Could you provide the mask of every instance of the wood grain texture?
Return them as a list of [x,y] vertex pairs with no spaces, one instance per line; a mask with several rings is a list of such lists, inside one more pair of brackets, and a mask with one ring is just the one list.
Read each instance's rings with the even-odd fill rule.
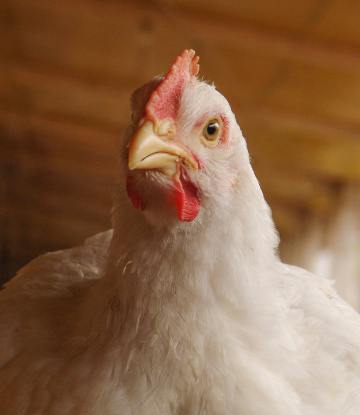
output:
[[356,2],[327,1],[256,0],[252,2],[229,0],[224,2],[199,0],[148,1],[52,0],[47,1],[3,0],[0,5],[0,216],[1,275],[8,278],[31,257],[47,250],[65,248],[110,225],[109,214],[116,175],[117,145],[130,118],[129,97],[133,90],[156,75],[166,72],[174,57],[185,48],[193,47],[200,56],[200,76],[214,83],[229,100],[246,137],[253,164],[281,235],[287,240],[299,234],[306,218],[314,216],[328,222],[340,188],[360,180],[360,56],[359,7]]

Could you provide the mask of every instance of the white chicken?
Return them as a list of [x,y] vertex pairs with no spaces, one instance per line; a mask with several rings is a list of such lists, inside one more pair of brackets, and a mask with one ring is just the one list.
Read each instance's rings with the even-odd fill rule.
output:
[[133,93],[131,101],[133,120],[123,135],[117,196],[113,210],[113,230],[90,238],[83,246],[42,256],[28,264],[0,293],[0,415],[281,415],[358,415],[360,411],[360,316],[331,289],[330,283],[301,269],[282,264],[277,255],[278,238],[267,206],[250,164],[245,140],[227,101],[214,87],[197,79],[198,59],[192,50],[185,50],[175,61],[165,78],[157,77]]

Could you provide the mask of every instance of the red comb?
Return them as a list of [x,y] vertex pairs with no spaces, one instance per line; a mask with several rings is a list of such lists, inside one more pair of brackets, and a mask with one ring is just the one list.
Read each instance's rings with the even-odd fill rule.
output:
[[146,106],[146,114],[151,118],[156,117],[157,119],[174,118],[176,115],[179,108],[179,99],[181,90],[184,84],[190,81],[193,77],[197,75],[199,71],[199,57],[195,55],[195,51],[191,50],[184,50],[175,60],[165,78],[158,87],[152,94]]

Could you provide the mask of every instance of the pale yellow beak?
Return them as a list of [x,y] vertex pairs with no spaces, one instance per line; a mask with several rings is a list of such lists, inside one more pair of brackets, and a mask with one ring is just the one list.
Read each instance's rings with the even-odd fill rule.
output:
[[169,137],[173,134],[174,130],[171,121],[165,120],[154,125],[154,121],[146,120],[141,122],[130,143],[128,165],[130,170],[139,169],[155,169],[169,176],[173,176],[179,171],[178,167],[181,164],[190,169],[195,170],[199,169],[196,161],[190,153],[172,141]]

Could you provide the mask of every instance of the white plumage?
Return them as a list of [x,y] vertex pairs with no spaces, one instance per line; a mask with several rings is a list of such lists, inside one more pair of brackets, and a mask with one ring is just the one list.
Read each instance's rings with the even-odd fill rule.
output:
[[196,79],[198,67],[193,51],[184,51],[176,60],[165,79],[158,77],[134,93],[132,99],[133,120],[122,138],[117,196],[113,210],[113,230],[89,238],[83,246],[42,256],[28,264],[0,293],[0,414],[5,415],[257,415],[358,415],[360,411],[360,316],[332,290],[330,283],[298,268],[282,264],[276,253],[278,239],[269,210],[251,167],[245,141],[227,102],[213,87]]

